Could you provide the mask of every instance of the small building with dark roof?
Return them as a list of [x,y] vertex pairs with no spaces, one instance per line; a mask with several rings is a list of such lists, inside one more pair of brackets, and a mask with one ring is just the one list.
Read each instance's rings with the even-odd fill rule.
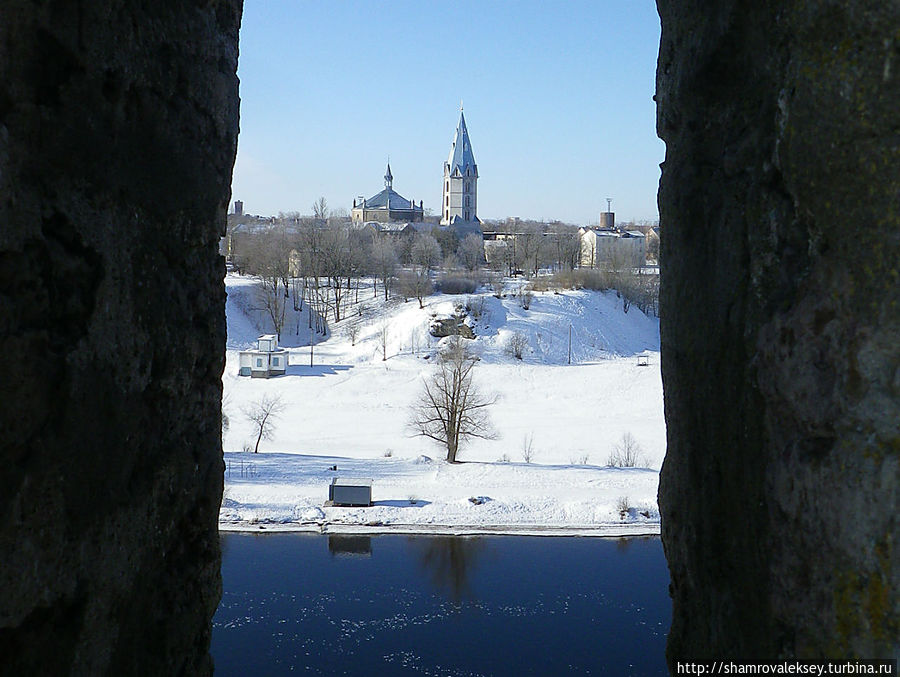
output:
[[358,198],[354,200],[351,215],[352,222],[359,224],[373,221],[382,223],[397,222],[422,222],[424,213],[422,200],[417,206],[413,200],[408,200],[393,190],[391,169],[389,163],[384,177],[385,187],[381,192],[368,199]]

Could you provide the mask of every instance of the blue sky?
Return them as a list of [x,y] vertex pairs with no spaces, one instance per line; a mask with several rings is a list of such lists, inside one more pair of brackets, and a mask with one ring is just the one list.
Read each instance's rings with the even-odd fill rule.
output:
[[478,213],[483,218],[518,217],[595,223],[609,196],[618,220],[657,218],[656,191],[665,148],[655,135],[654,83],[660,24],[652,0],[458,1],[407,0],[369,1],[245,0],[240,44],[241,126],[233,183],[233,199],[243,199],[247,213],[270,215],[283,211],[311,212],[312,202],[324,195],[332,208],[349,208],[357,195],[372,196],[382,188],[385,163],[390,156],[395,191],[439,212],[443,163],[449,152],[462,101],[479,172]]

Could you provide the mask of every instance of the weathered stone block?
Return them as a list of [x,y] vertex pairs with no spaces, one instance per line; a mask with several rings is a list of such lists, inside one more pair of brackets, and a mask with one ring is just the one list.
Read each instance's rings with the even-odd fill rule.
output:
[[900,433],[900,116],[900,5],[882,2],[716,2],[657,0],[663,27],[657,78],[658,133],[668,146],[659,193],[662,234],[661,334],[668,445],[659,494],[664,544],[672,576],[674,615],[668,660],[842,656],[897,656],[900,652]]
[[0,424],[0,672],[14,674],[170,674],[210,672],[209,625],[221,591],[216,521],[222,486],[220,407],[224,336],[223,263],[216,250],[229,196],[238,120],[237,41],[241,7],[239,0],[150,4],[138,2],[37,3],[14,0],[3,4],[0,46],[0,352],[15,357],[3,375]]

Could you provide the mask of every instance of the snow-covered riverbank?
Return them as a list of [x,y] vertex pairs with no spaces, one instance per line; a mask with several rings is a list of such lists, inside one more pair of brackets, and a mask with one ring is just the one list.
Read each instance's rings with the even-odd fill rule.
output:
[[[426,333],[433,316],[447,314],[467,297],[432,296],[421,310],[416,302],[370,307],[333,327],[331,337],[314,348],[314,367],[309,366],[309,347],[294,345],[287,375],[267,380],[237,376],[237,352],[266,328],[244,308],[252,287],[249,278],[228,276],[228,347],[223,380],[229,427],[223,438],[226,465],[225,492],[220,518],[221,529],[468,533],[535,533],[608,535],[659,533],[656,487],[666,442],[658,354],[658,322],[632,308],[626,315],[614,293],[576,292],[536,294],[527,312],[512,298],[496,299],[486,293],[480,319],[470,318],[477,337],[470,346],[482,358],[474,374],[482,390],[499,396],[490,414],[500,439],[476,441],[461,453],[462,464],[447,464],[436,444],[410,433],[408,409],[433,367],[438,341]],[[285,407],[274,425],[272,439],[261,443],[259,455],[240,451],[256,440],[242,411],[264,396],[278,395]],[[329,483],[334,476],[373,478],[372,508],[325,508]],[[641,468],[606,467],[610,453],[628,432],[640,446]],[[528,342],[523,361],[514,359],[504,348],[513,331],[526,335]],[[389,320],[388,360],[383,361],[377,334],[384,316]],[[349,339],[349,322],[361,322],[355,346]],[[637,366],[637,354],[649,353],[650,367]],[[572,365],[567,364],[569,331],[572,335]],[[303,326],[292,343],[304,343]],[[531,463],[523,460],[530,441]]]
[[[414,459],[385,458],[361,459],[270,453],[226,453],[226,498],[219,518],[223,528],[257,530],[261,527],[321,531],[402,531],[452,533],[496,532],[527,533],[601,533],[608,536],[623,533],[658,533],[658,515],[655,500],[646,500],[655,494],[659,473],[649,469],[557,466],[519,463],[471,463],[451,464],[424,456]],[[324,507],[328,484],[334,476],[371,478],[373,482],[373,506],[364,508]]]

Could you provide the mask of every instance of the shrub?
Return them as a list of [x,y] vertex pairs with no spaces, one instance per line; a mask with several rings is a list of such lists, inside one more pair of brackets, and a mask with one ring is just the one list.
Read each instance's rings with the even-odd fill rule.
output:
[[553,288],[553,281],[551,277],[547,276],[540,276],[531,281],[528,287],[530,290],[538,292],[544,292]]
[[582,465],[580,466],[588,465],[589,459],[589,454],[583,454],[577,457],[570,458],[570,465]]
[[485,300],[483,296],[477,296],[473,297],[468,297],[465,308],[473,318],[477,320],[481,318],[484,314]]
[[441,293],[450,294],[471,294],[475,292],[480,285],[479,281],[473,278],[455,275],[451,276],[447,275],[442,277],[437,284],[437,288]]
[[524,352],[528,346],[528,337],[523,333],[518,331],[511,334],[508,338],[505,346],[506,352],[517,359],[522,360]]
[[647,459],[642,453],[642,447],[637,442],[631,433],[627,432],[623,436],[621,440],[614,446],[607,460],[607,465],[613,467],[618,467],[627,468],[636,467],[639,463],[645,466],[647,465]]
[[505,285],[505,281],[502,276],[497,275],[492,279],[491,284],[492,289],[494,297],[499,299],[502,298]]
[[530,434],[523,439],[523,448],[522,453],[523,459],[525,463],[530,464],[534,457],[533,438],[533,434]]
[[521,307],[525,310],[529,310],[532,301],[534,296],[533,292],[526,288],[521,288],[518,295],[519,302]]

